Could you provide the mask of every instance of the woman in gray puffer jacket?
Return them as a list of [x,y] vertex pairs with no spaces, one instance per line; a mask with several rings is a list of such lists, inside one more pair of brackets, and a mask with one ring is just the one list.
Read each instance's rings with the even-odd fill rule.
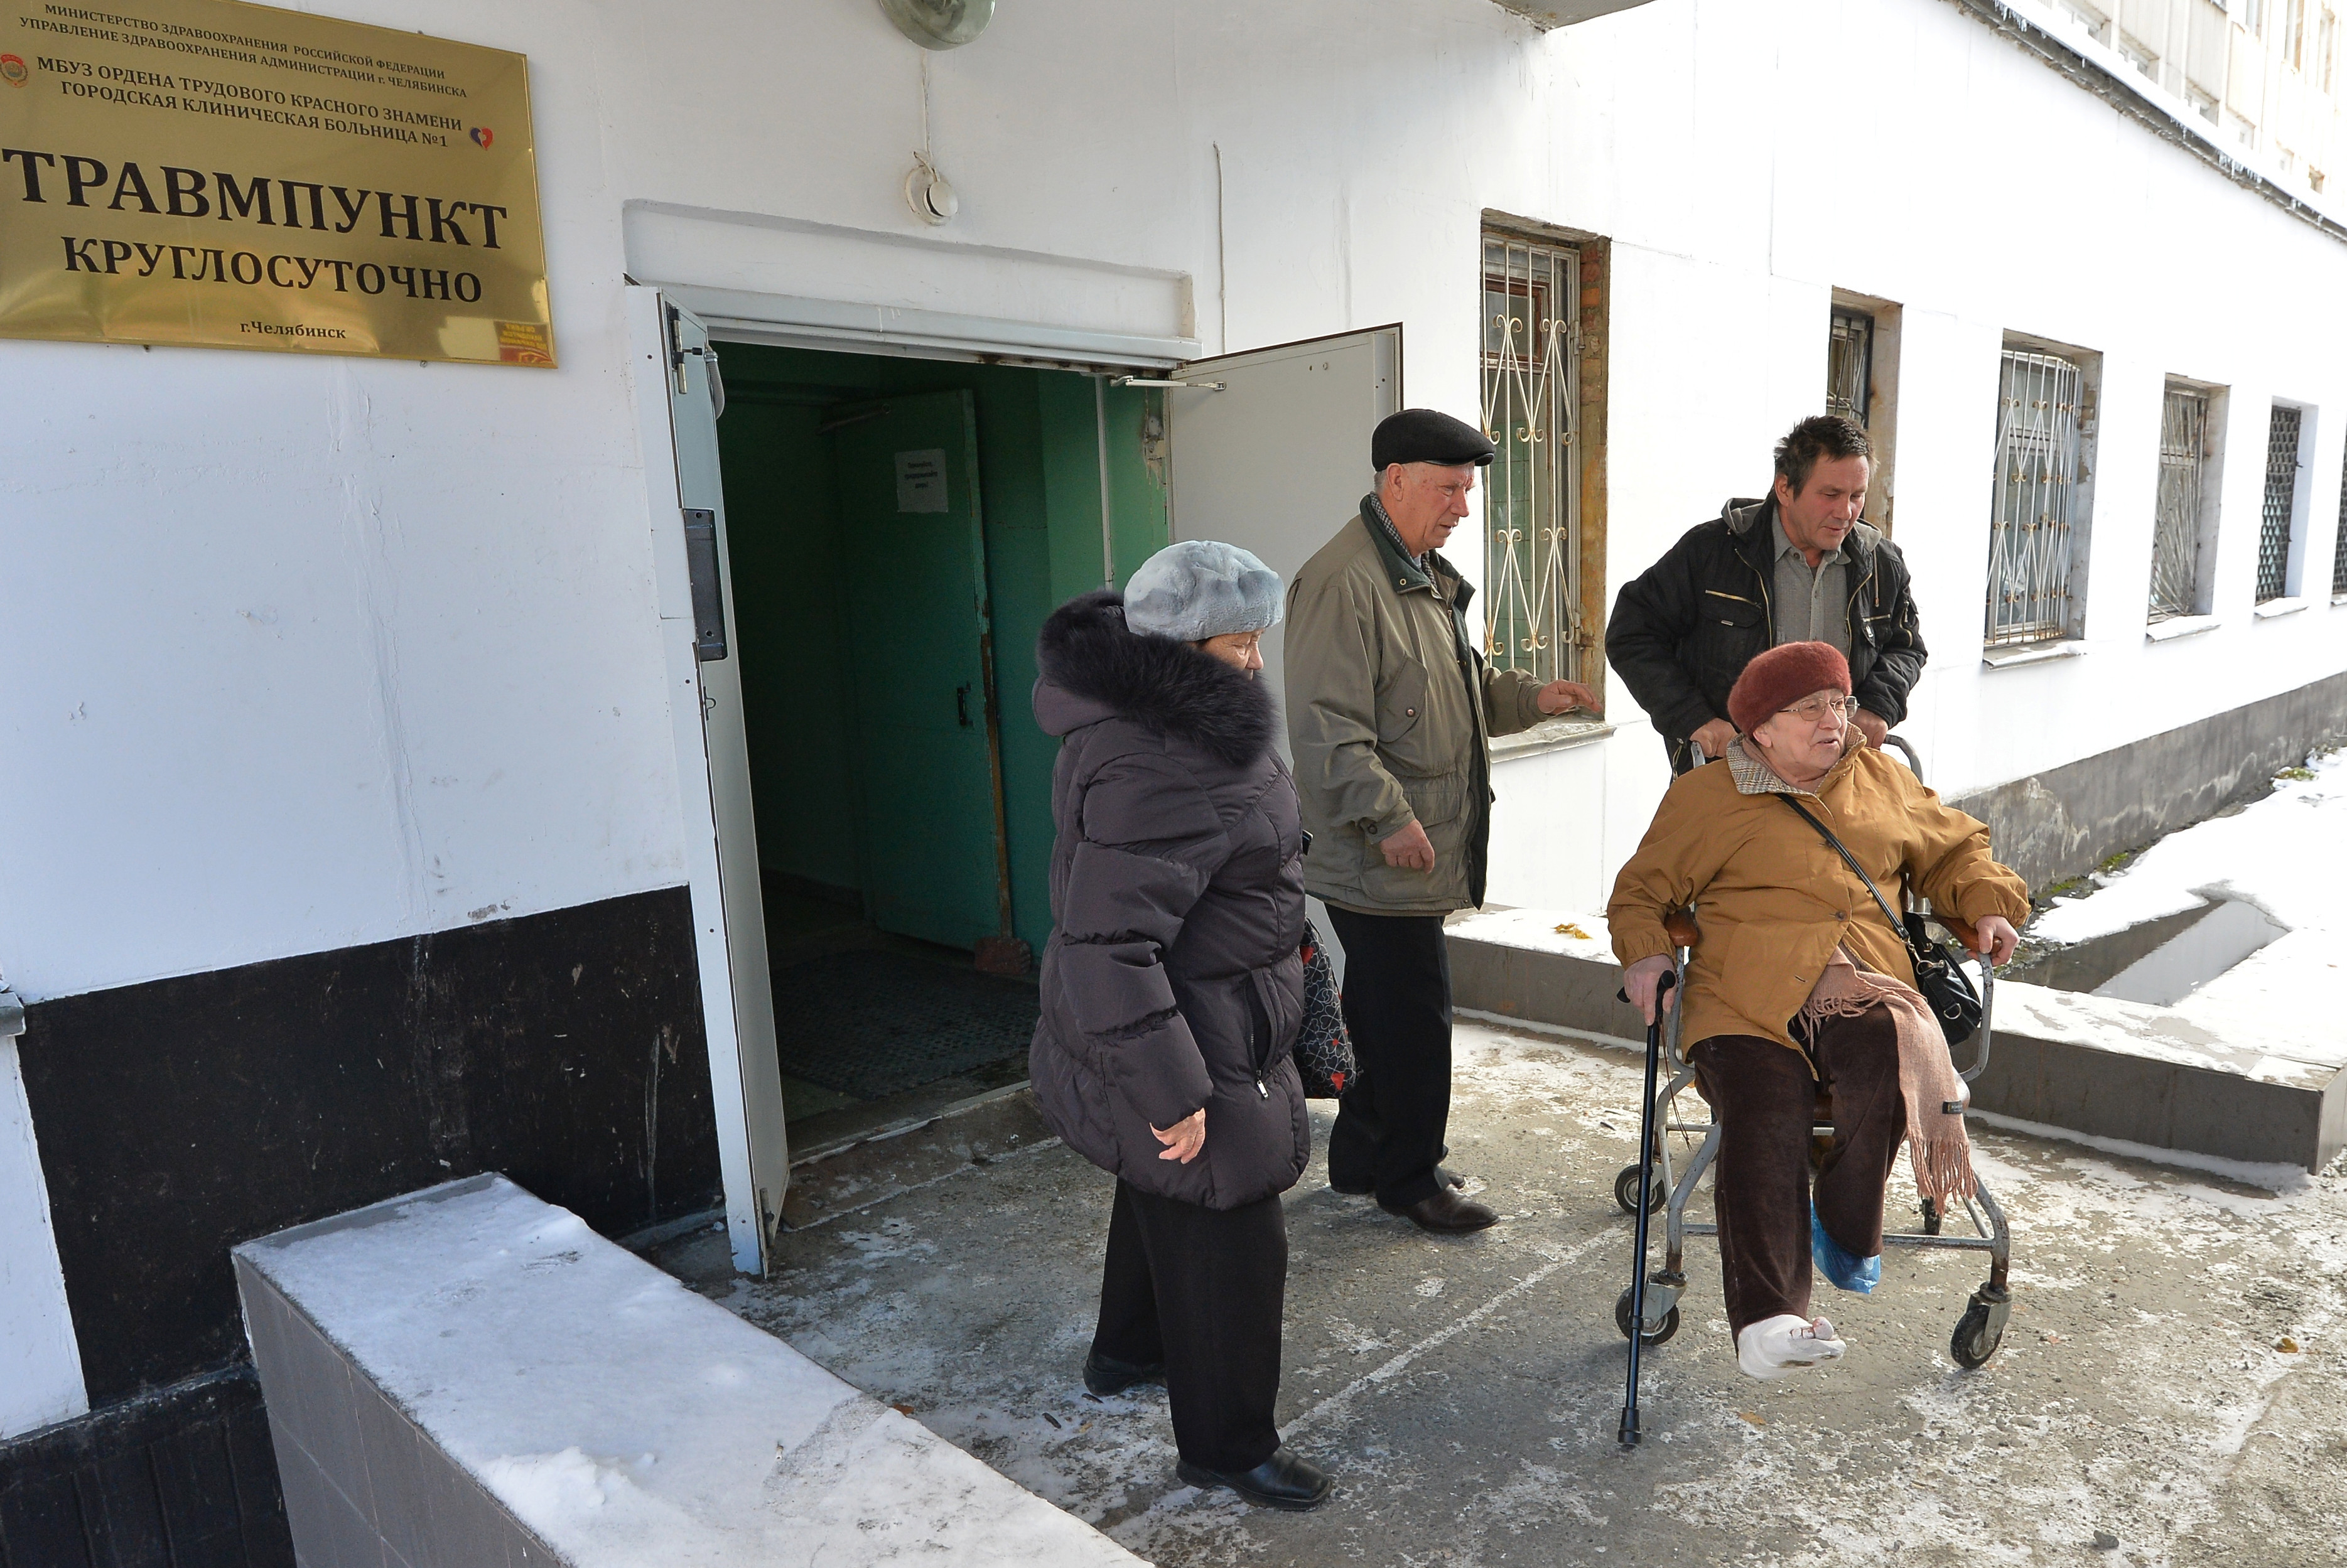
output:
[[1286,1247],[1280,1194],[1296,1182],[1310,1156],[1304,1093],[1290,1051],[1302,1013],[1303,840],[1293,779],[1272,745],[1278,718],[1259,671],[1258,635],[1279,619],[1280,580],[1244,549],[1192,540],[1160,552],[1134,574],[1124,594],[1098,590],[1068,602],[1048,620],[1040,641],[1034,710],[1043,730],[1064,739],[1054,774],[1053,933],[1040,966],[1041,1013],[1030,1059],[1033,1090],[1045,1118],[1071,1147],[1117,1177],[1098,1324],[1083,1375],[1101,1396],[1163,1378],[1168,1388],[1182,1478],[1278,1508],[1312,1508],[1329,1493],[1329,1477],[1281,1445],[1272,1417],[1278,1382]]

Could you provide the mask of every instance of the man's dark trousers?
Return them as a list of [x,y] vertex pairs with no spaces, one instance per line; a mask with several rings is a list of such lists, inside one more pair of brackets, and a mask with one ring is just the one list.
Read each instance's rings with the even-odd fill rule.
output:
[[1329,917],[1346,958],[1341,1006],[1359,1069],[1358,1081],[1340,1096],[1338,1116],[1327,1147],[1330,1183],[1350,1188],[1372,1187],[1381,1206],[1400,1209],[1437,1195],[1440,1188],[1435,1167],[1444,1156],[1451,1072],[1451,996],[1443,917],[1368,915],[1330,907]]

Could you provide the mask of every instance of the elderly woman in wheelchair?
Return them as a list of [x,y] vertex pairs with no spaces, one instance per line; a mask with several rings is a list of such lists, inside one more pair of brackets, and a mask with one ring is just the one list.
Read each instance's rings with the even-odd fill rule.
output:
[[[1978,951],[1998,964],[2009,959],[2030,905],[2022,878],[1992,858],[1985,825],[1947,805],[1889,753],[1868,746],[1850,719],[1848,662],[1827,643],[1783,644],[1754,659],[1733,687],[1729,716],[1739,733],[1722,762],[1677,777],[1614,888],[1607,913],[1627,995],[1655,1024],[1660,978],[1673,970],[1677,946],[1665,921],[1692,907],[1698,932],[1676,993],[1664,987],[1660,1006],[1681,1008],[1679,1040],[1721,1132],[1714,1193],[1727,1310],[1744,1372],[1772,1379],[1845,1353],[1829,1322],[1810,1310],[1812,1264],[1840,1288],[1866,1293],[1879,1277],[1886,1183],[1905,1142],[1922,1195],[1945,1205],[1975,1191],[1963,1114],[1967,1099],[1940,1026],[1919,992],[1908,947],[1877,895],[1903,883],[1966,926]],[[1829,1095],[1832,1141],[1812,1175],[1811,1135]]]

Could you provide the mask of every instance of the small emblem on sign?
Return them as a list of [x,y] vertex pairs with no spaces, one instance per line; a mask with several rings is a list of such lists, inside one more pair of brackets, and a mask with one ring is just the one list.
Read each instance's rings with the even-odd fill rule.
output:
[[12,54],[0,54],[0,77],[15,87],[21,87],[26,85],[29,79],[29,72],[25,61],[18,56]]
[[494,133],[488,127],[477,127],[471,128],[469,134],[477,146],[485,149],[489,148],[494,138]]
[[897,513],[945,513],[949,509],[944,449],[900,451],[894,455]]
[[499,359],[502,363],[546,366],[555,365],[549,328],[540,323],[500,321],[496,323]]

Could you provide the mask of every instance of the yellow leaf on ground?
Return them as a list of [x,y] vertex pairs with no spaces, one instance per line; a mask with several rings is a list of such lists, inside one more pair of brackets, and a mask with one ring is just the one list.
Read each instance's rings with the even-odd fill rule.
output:
[[2286,1354],[2297,1354],[2300,1349],[2299,1344],[2293,1337],[2286,1336],[2278,1340],[2276,1349]]
[[1576,924],[1566,922],[1558,924],[1554,928],[1557,933],[1581,939],[1590,939],[1587,932]]
[[1755,1428],[1764,1428],[1768,1423],[1767,1419],[1754,1412],[1745,1412],[1739,1411],[1739,1418]]

